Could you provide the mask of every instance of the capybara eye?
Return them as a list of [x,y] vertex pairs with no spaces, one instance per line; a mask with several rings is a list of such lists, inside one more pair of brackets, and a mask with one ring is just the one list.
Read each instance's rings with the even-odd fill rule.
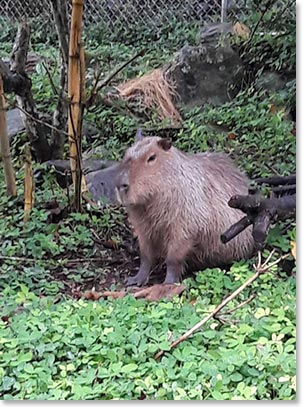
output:
[[154,154],[150,156],[147,160],[147,162],[150,162],[155,161],[156,157],[156,154]]

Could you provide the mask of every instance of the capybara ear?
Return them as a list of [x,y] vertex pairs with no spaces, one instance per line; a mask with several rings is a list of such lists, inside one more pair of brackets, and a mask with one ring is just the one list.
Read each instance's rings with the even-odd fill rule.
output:
[[172,140],[169,138],[163,138],[158,141],[158,145],[165,151],[167,151],[171,148],[172,144]]
[[139,128],[136,133],[135,138],[135,140],[136,142],[141,140],[145,137],[142,135],[142,130],[143,129]]

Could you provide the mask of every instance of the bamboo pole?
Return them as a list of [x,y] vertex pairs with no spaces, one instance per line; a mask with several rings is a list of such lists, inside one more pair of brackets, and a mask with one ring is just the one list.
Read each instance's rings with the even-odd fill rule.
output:
[[30,146],[27,144],[25,147],[25,168],[24,189],[24,193],[25,197],[24,204],[24,219],[23,217],[24,222],[27,222],[30,216],[31,211],[33,207],[34,201],[34,187],[33,176],[31,158]]
[[[85,51],[82,43],[81,42],[80,51],[80,92],[81,110],[81,114],[79,118],[81,120],[81,124],[80,125],[82,130],[83,118],[83,116],[86,98],[85,73]],[[83,193],[87,192],[86,182],[85,177],[83,174],[82,167],[82,161],[80,162],[81,166],[81,193],[83,196]],[[82,151],[82,136],[81,138],[81,142],[80,151]]]
[[81,210],[81,181],[82,177],[81,170],[81,133],[82,126],[81,89],[83,89],[83,84],[81,84],[81,62],[81,39],[82,27],[83,5],[83,0],[72,0],[72,10],[69,49],[68,80],[68,97],[69,101],[68,118],[68,127],[70,151],[70,163],[73,182],[75,195],[74,204],[76,212]]
[[16,188],[15,176],[10,154],[10,148],[7,129],[4,93],[2,77],[0,73],[0,147],[3,164],[4,173],[6,185],[6,191],[7,195],[12,196],[16,196],[17,193]]

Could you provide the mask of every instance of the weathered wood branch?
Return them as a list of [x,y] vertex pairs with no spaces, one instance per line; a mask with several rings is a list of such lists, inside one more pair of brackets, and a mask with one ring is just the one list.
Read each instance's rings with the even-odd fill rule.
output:
[[288,176],[284,176],[286,177],[280,176],[264,178],[258,178],[254,180],[255,183],[260,184],[265,184],[273,186],[286,185],[295,185],[296,183],[296,175],[292,175]]
[[29,114],[22,113],[22,117],[35,159],[42,162],[51,158],[51,153],[46,134],[45,127],[41,124],[31,118],[32,117],[39,120],[39,115],[36,108],[31,89],[31,83],[25,72],[25,68],[27,57],[29,43],[30,33],[29,27],[26,23],[22,23],[19,27],[16,37],[11,58],[10,69],[12,75],[17,75],[25,77],[24,84],[28,83],[23,89],[22,93],[16,93],[16,99],[21,111],[25,111]]
[[270,225],[275,223],[279,220],[290,218],[294,218],[296,214],[296,194],[286,195],[281,197],[265,198],[258,194],[256,195],[238,196],[233,196],[228,203],[231,208],[239,209],[247,215],[231,227],[221,235],[221,240],[224,244],[228,242],[240,233],[247,227],[252,224],[253,225],[252,234],[256,243],[257,248],[262,248],[266,239]]
[[17,95],[24,96],[28,91],[31,87],[31,81],[23,71],[23,73],[11,72],[9,68],[6,63],[4,63],[0,58],[0,73],[2,76],[4,93],[14,93]]

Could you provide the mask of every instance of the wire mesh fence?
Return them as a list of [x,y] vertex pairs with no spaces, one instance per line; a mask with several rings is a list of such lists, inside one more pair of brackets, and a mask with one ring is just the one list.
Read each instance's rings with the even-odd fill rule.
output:
[[[87,26],[91,24],[101,24],[111,29],[119,28],[119,26],[131,27],[137,25],[141,25],[156,28],[161,27],[174,21],[200,21],[204,23],[217,22],[223,19],[229,21],[242,18],[250,12],[253,0],[84,0],[84,24]],[[4,17],[12,21],[21,21],[25,19],[38,18],[51,21],[51,13],[50,0],[0,0],[0,16]],[[275,7],[283,7],[284,0],[278,0]],[[71,12],[71,0],[61,0],[67,2]],[[295,1],[294,8],[290,11],[295,17]]]
[[[86,0],[84,3],[84,22],[87,24],[95,23],[96,24],[102,23],[111,28],[121,24],[128,26],[132,26],[136,24],[142,24],[155,27],[166,24],[174,20],[184,21],[198,20],[202,20],[206,22],[214,22],[220,20],[222,7],[222,0]],[[51,19],[51,9],[49,0],[0,0],[0,15],[12,21],[19,21],[38,17]],[[234,3],[240,3],[231,0],[223,1],[227,5],[227,9],[230,15],[234,16],[241,13],[241,9]],[[71,0],[61,0],[67,1],[71,10]]]

